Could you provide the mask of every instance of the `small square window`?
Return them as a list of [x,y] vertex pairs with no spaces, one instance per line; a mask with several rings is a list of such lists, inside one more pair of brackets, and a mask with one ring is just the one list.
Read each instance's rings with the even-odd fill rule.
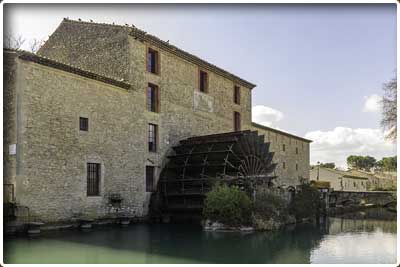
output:
[[83,131],[88,131],[88,118],[80,117],[79,122],[80,120],[80,130]]

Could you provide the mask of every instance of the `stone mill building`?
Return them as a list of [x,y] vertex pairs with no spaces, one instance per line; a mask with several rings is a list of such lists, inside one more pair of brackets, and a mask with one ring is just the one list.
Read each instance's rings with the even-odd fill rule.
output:
[[96,217],[105,216],[109,210],[110,195],[119,195],[122,200],[122,206],[133,211],[136,216],[146,216],[151,195],[155,188],[171,147],[187,137],[247,130],[256,131],[265,138],[274,154],[276,184],[284,188],[298,184],[300,178],[309,179],[309,140],[251,122],[251,94],[255,85],[172,45],[133,26],[123,26],[70,20],[64,19],[37,54],[12,50],[4,50],[4,183],[5,201],[11,201],[28,208],[30,214],[44,221],[59,221],[68,220],[76,214],[91,214]]

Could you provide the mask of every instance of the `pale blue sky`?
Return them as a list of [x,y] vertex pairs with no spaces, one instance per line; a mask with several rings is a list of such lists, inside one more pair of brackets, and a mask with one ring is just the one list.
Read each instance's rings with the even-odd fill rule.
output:
[[[379,129],[380,112],[363,112],[363,107],[366,97],[374,94],[382,95],[382,83],[393,77],[396,66],[396,4],[344,5],[277,5],[266,4],[262,5],[192,5],[115,5],[43,6],[23,5],[5,8],[6,22],[6,31],[28,38],[44,38],[51,34],[64,17],[120,24],[134,24],[138,27],[229,71],[257,85],[253,92],[253,105],[263,105],[282,112],[284,116],[274,126],[301,136],[317,131],[330,132],[337,127],[372,129]],[[395,153],[395,145],[389,146],[374,156],[378,157]]]

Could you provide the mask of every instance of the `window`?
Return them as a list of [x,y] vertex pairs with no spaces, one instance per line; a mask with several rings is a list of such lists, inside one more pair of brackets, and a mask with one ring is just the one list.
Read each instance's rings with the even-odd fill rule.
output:
[[100,194],[100,177],[101,165],[98,163],[87,163],[87,196],[99,196]]
[[156,152],[157,148],[157,125],[153,124],[149,124],[148,131],[148,148],[150,152]]
[[146,192],[153,192],[154,190],[154,166],[146,166]]
[[282,146],[282,151],[285,151],[285,147],[286,148],[284,143]]
[[204,71],[200,70],[199,73],[199,90],[202,92],[208,92],[208,73]]
[[234,131],[240,131],[241,127],[241,122],[240,113],[238,112],[234,112]]
[[298,171],[298,163],[296,163],[296,171]]
[[240,104],[240,87],[238,86],[234,86],[234,103],[236,104]]
[[286,166],[285,162],[281,163],[283,164],[283,169],[287,168],[286,167]]
[[80,126],[80,130],[83,131],[88,131],[88,118],[81,117],[79,118]]
[[147,71],[148,71],[155,74],[159,74],[159,55],[157,51],[150,48],[148,48],[147,57]]
[[353,182],[354,187],[356,187],[356,182]]
[[155,112],[159,112],[159,90],[157,85],[151,84],[149,82],[147,92],[147,101],[148,111]]
[[296,147],[296,154],[298,154],[298,147]]

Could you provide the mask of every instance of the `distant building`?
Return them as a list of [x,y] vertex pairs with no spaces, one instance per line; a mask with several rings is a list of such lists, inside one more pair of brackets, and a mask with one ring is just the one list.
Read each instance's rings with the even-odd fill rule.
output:
[[335,191],[367,191],[367,187],[369,178],[363,175],[359,175],[347,171],[343,171],[316,166],[310,170],[310,180],[312,181],[325,182],[329,182],[331,188]]
[[378,190],[386,190],[395,189],[397,186],[397,181],[396,172],[368,172],[361,170],[352,169],[347,172],[353,175],[358,176],[367,177],[368,179],[367,190],[369,191]]

